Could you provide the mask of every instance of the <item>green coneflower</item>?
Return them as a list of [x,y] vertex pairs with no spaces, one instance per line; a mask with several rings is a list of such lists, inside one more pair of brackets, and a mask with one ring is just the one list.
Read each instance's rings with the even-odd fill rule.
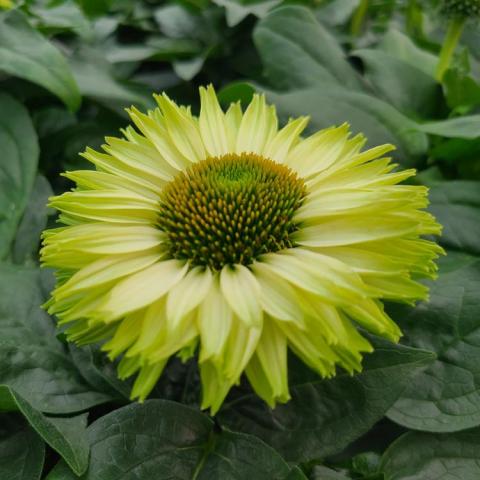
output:
[[449,21],[446,35],[442,47],[436,73],[436,79],[441,82],[445,73],[449,67],[455,51],[463,31],[466,21],[471,18],[478,18],[480,15],[480,0],[443,0],[441,7],[441,11],[445,16],[449,17]]
[[297,118],[279,130],[275,108],[267,105],[263,96],[256,94],[244,113],[237,102],[223,113],[212,87],[200,88],[201,110],[198,118],[163,94],[156,97],[159,107],[145,115],[133,107],[129,113],[138,130],[128,126],[122,138],[107,138],[103,154],[89,149],[82,155],[96,166],[96,170],[64,173],[77,184],[75,190],[51,199],[51,205],[59,210],[63,227],[46,231],[41,255],[43,264],[57,269],[58,282],[47,309],[67,326],[67,339],[82,344],[104,341],[103,348],[112,359],[122,356],[118,368],[121,379],[138,373],[131,398],[145,399],[157,381],[170,357],[177,354],[186,360],[197,352],[203,391],[202,407],[217,412],[229,390],[245,372],[254,390],[270,405],[288,400],[287,348],[323,377],[332,377],[338,365],[349,372],[361,371],[362,353],[372,351],[370,343],[356,330],[356,325],[397,342],[402,332],[383,310],[382,298],[410,303],[427,297],[427,288],[416,281],[421,277],[435,277],[435,259],[443,249],[420,236],[440,233],[440,227],[432,216],[423,210],[427,205],[427,188],[398,184],[416,173],[412,170],[394,172],[395,165],[382,156],[394,148],[389,144],[362,151],[366,139],[361,135],[350,137],[348,125],[325,129],[305,138],[300,136],[309,119]]

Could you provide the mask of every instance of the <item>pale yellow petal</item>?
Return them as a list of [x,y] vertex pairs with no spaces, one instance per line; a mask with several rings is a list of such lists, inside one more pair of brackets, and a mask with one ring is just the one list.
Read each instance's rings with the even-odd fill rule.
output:
[[181,170],[187,168],[191,165],[192,161],[181,153],[176,146],[171,140],[164,124],[164,120],[158,108],[147,115],[142,113],[134,107],[127,111],[131,118],[140,131],[145,135],[156,149],[159,155],[175,170]]
[[251,102],[244,113],[238,132],[236,147],[236,153],[248,152],[263,155],[265,146],[268,144],[277,132],[278,128],[278,121],[276,115],[275,108],[266,104],[264,95],[259,95],[255,94]]
[[42,256],[46,258],[55,255],[65,255],[68,251],[70,255],[90,253],[110,255],[124,253],[138,252],[157,247],[164,241],[164,233],[151,226],[129,225],[121,225],[102,223],[90,223],[74,226],[62,229],[55,234],[45,238],[45,245],[42,251]]
[[[271,407],[275,406],[275,401],[278,400],[285,402],[290,398],[288,386],[287,363],[287,342],[285,334],[278,328],[276,327],[275,322],[267,318],[264,323],[262,334],[256,348],[255,355],[259,362],[264,374],[264,379],[258,379],[258,377],[249,375],[249,372],[252,373],[252,369],[247,367],[246,372],[251,382],[253,379],[268,382],[271,390],[271,398],[264,398]],[[255,381],[251,383],[253,387],[259,383]]]
[[232,321],[226,348],[224,351],[222,370],[225,377],[234,383],[238,381],[246,366],[254,353],[261,335],[262,330],[262,326],[256,327],[247,327],[241,320],[234,316]]
[[259,326],[262,321],[262,310],[260,302],[260,287],[255,277],[249,269],[242,265],[235,265],[233,266],[227,266],[223,267],[220,277],[220,282],[221,290],[227,302],[240,319],[248,326]]
[[279,320],[293,322],[297,324],[300,328],[304,328],[303,319],[304,315],[301,306],[300,300],[294,287],[284,279],[276,275],[261,262],[255,262],[251,268],[261,288],[261,306],[269,315]]
[[200,87],[201,108],[199,118],[199,127],[203,142],[207,151],[210,156],[220,156],[229,152],[227,131],[224,113],[220,107],[215,91],[211,84],[206,88]]
[[212,284],[212,274],[209,268],[203,268],[197,266],[190,270],[180,282],[169,291],[167,303],[167,311],[168,323],[173,330],[178,326],[182,318],[198,306],[205,298],[209,292]]
[[349,130],[349,124],[344,124],[337,128],[331,128],[320,131],[308,138],[300,142],[287,156],[285,163],[299,173],[303,177],[308,177],[318,172],[326,170],[337,161],[347,141]]
[[175,175],[178,172],[162,158],[153,146],[149,147],[118,138],[112,137],[105,137],[107,144],[102,146],[103,150],[122,161],[124,163],[133,167],[144,171],[151,176],[155,176],[166,182],[170,181]]
[[147,267],[160,260],[162,254],[158,252],[128,255],[110,256],[100,259],[83,268],[73,275],[67,282],[56,289],[53,294],[57,300],[76,292],[97,287],[103,284],[118,280],[123,277],[134,273]]
[[171,140],[182,154],[186,158],[193,162],[197,162],[205,159],[207,155],[205,148],[199,129],[197,121],[189,114],[183,110],[165,94],[154,96],[162,111],[165,120],[164,125],[169,135]]
[[225,122],[228,145],[228,152],[236,152],[237,138],[243,115],[241,107],[240,102],[236,102],[231,104],[227,111],[225,115]]
[[311,247],[324,247],[350,245],[362,242],[385,239],[414,234],[418,231],[419,226],[417,221],[406,218],[392,216],[377,216],[367,219],[361,216],[328,217],[322,220],[318,220],[314,225],[302,228],[292,235],[292,240],[300,245]]
[[165,180],[160,178],[157,176],[153,176],[142,168],[137,168],[129,164],[124,163],[119,159],[108,154],[97,152],[90,148],[87,148],[85,152],[81,153],[80,155],[92,163],[101,171],[106,172],[142,185],[151,190],[155,191],[165,185]]
[[149,305],[161,298],[183,278],[188,268],[186,264],[177,260],[168,260],[158,262],[143,270],[130,276],[116,285],[109,293],[103,303],[97,310],[95,316],[103,319],[108,322],[118,319],[126,315]]
[[81,170],[62,173],[62,175],[76,183],[78,190],[117,190],[120,192],[133,192],[146,198],[152,200],[158,200],[161,189],[157,187],[153,189],[143,182],[143,184],[129,178],[121,177],[110,173],[92,170]]
[[220,289],[218,278],[216,278],[211,285],[209,293],[198,309],[197,323],[201,338],[200,363],[210,359],[214,361],[219,358],[224,351],[231,327],[233,318],[233,312],[224,297]]
[[309,117],[300,117],[291,121],[284,127],[276,133],[272,140],[267,143],[264,150],[264,156],[273,160],[279,163],[284,163],[284,162],[292,148],[299,139],[302,132],[305,128],[309,120]]

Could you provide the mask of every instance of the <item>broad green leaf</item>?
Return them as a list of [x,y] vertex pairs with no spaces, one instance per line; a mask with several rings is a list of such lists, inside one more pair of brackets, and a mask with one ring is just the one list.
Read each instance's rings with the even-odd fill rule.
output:
[[160,38],[154,37],[142,44],[126,45],[117,44],[109,45],[105,45],[104,51],[106,59],[112,63],[135,62],[141,62],[146,60],[167,61],[182,59],[197,55],[202,52],[201,46],[196,42],[183,39]]
[[447,102],[450,108],[464,107],[472,107],[480,104],[480,85],[471,75],[465,75],[457,70],[451,69],[446,72],[443,81]]
[[453,252],[450,257],[441,262],[440,276],[436,281],[428,282],[430,289],[430,302],[421,302],[415,309],[398,307],[392,308],[391,313],[403,330],[406,336],[405,341],[413,346],[430,349],[437,354],[437,360],[427,369],[414,378],[388,413],[389,418],[402,425],[418,430],[441,432],[456,431],[480,425],[480,303],[477,298],[480,288],[480,260],[470,259],[470,263],[466,263],[464,258],[457,259]]
[[360,78],[348,62],[344,53],[334,38],[322,26],[308,9],[296,6],[289,6],[276,9],[258,23],[254,32],[254,40],[265,67],[267,76],[272,86],[282,89],[289,90],[298,89],[320,84],[325,85],[335,85],[339,84],[356,89],[361,88]]
[[172,39],[183,40],[194,40],[203,42],[205,44],[209,44],[217,38],[212,24],[212,20],[208,15],[196,14],[192,11],[180,5],[171,4],[157,8],[154,13],[154,17],[162,33],[166,36]]
[[359,6],[361,0],[334,0],[327,3],[322,3],[316,13],[316,17],[323,23],[335,26],[341,25],[349,21],[357,7]]
[[43,291],[42,276],[47,273],[34,268],[21,267],[8,264],[0,264],[0,318],[1,344],[9,343],[18,346],[22,344],[29,345],[44,345],[52,351],[63,353],[61,345],[55,338],[55,330],[53,321],[40,306],[45,300],[46,292]]
[[40,480],[42,470],[44,462],[45,450],[44,442],[37,435],[34,430],[30,427],[21,419],[10,415],[0,414],[0,478],[3,480]]
[[383,99],[404,113],[413,117],[428,118],[436,113],[441,100],[440,96],[441,90],[437,82],[431,77],[418,68],[381,50],[368,49],[354,50],[353,55],[362,59],[366,72],[366,76]]
[[[37,137],[27,110],[19,103],[8,95],[0,94],[0,144],[2,148],[2,153],[0,157],[0,260],[4,259],[9,253],[16,229],[27,203],[35,178],[39,152]],[[0,46],[1,44],[1,32],[0,34]],[[1,57],[1,45],[0,47],[0,59]]]
[[354,376],[340,374],[330,380],[312,379],[294,380],[291,389],[292,400],[271,410],[254,394],[243,396],[226,404],[219,414],[220,423],[233,429],[251,433],[261,438],[282,454],[288,461],[303,462],[321,458],[340,452],[350,443],[368,431],[377,421],[381,419],[401,394],[414,375],[431,362],[435,356],[430,352],[392,344],[377,340],[375,352],[364,359],[364,371]]
[[188,81],[194,78],[201,70],[204,64],[206,58],[203,56],[198,56],[191,59],[185,60],[177,60],[173,62],[172,66],[177,76],[183,80]]
[[441,244],[448,248],[476,255],[480,255],[480,182],[470,181],[450,181],[436,184],[431,187],[429,196],[431,204],[429,208],[443,227],[442,235],[439,240]]
[[0,70],[21,78],[25,79],[42,86],[61,99],[71,110],[75,110],[79,107],[81,99],[77,86],[64,57],[56,48],[29,24],[24,14],[18,10],[13,10],[5,13],[0,13]]
[[302,115],[310,115],[309,131],[313,132],[320,129],[347,122],[351,125],[353,133],[363,133],[367,137],[369,147],[388,143],[392,143],[397,146],[397,151],[393,152],[393,156],[405,166],[410,166],[415,163],[415,158],[425,153],[428,145],[426,134],[416,131],[416,123],[410,120],[389,104],[365,93],[353,92],[337,86],[323,85],[315,88],[285,93],[275,93],[267,90],[267,98],[276,105],[279,113],[284,120]]
[[281,3],[282,0],[213,0],[214,3],[225,8],[226,14],[227,25],[231,27],[235,26],[248,16],[251,14],[261,18],[268,14],[269,10]]
[[106,14],[110,8],[114,0],[75,0],[81,6],[85,13],[91,16],[96,16]]
[[460,117],[434,122],[422,123],[418,125],[419,130],[429,134],[450,138],[456,138],[475,139],[480,136],[480,115],[473,115],[469,116]]
[[292,469],[284,480],[309,480],[299,467],[293,467]]
[[438,61],[438,57],[418,47],[409,37],[397,30],[391,29],[383,38],[380,44],[381,49],[391,55],[410,64],[411,66],[419,69],[429,76],[434,77],[436,68]]
[[32,113],[32,118],[34,126],[40,140],[42,140],[46,137],[60,131],[69,126],[75,125],[77,121],[74,114],[59,106],[47,106],[43,108],[37,108]]
[[6,264],[0,266],[0,330],[2,334],[0,341],[0,383],[9,386],[30,403],[37,410],[48,413],[61,414],[81,411],[98,404],[114,399],[109,392],[97,391],[82,378],[71,359],[66,353],[64,347],[56,338],[52,320],[40,307],[46,296],[43,285],[42,273],[37,269],[24,268]]
[[107,393],[97,392],[90,387],[79,374],[71,360],[67,355],[54,351],[44,344],[21,345],[17,346],[0,343],[0,383],[10,387],[27,400],[35,409],[45,413],[58,414],[63,414],[81,411],[96,405],[108,402],[113,398]]
[[[141,405],[133,404],[109,413],[92,424],[87,430],[91,448],[90,466],[80,480],[117,480],[131,478],[152,478],[156,480],[184,479],[207,480],[217,479],[234,480],[251,478],[257,480],[273,480],[302,479],[302,477],[289,477],[291,470],[282,458],[274,451],[254,436],[226,431],[217,431],[211,419],[198,411],[177,403],[161,400],[150,400]],[[48,480],[72,480],[76,478],[69,470],[64,463],[60,463],[48,476]]]
[[15,263],[24,263],[37,254],[40,241],[40,235],[47,225],[47,219],[49,212],[47,205],[48,198],[54,194],[48,181],[44,176],[39,174],[36,178],[30,196],[29,200],[18,228],[12,251],[12,258]]
[[386,480],[476,480],[480,477],[480,429],[475,429],[469,431],[452,434],[437,434],[414,432],[407,433],[394,442],[385,453],[382,460],[382,468]]
[[314,480],[349,480],[349,478],[343,474],[336,471],[323,466],[314,467],[311,479]]
[[121,400],[125,400],[129,398],[132,387],[132,381],[122,381],[118,379],[117,368],[115,364],[110,361],[104,352],[102,352],[98,346],[92,345],[78,347],[71,343],[69,345],[69,352],[75,365],[83,377],[97,390],[103,392],[109,392],[112,396]]
[[73,471],[78,475],[83,474],[88,467],[89,449],[86,433],[87,415],[85,414],[74,417],[47,417],[34,408],[23,398],[17,393],[8,387],[0,385],[0,405],[9,402],[14,405],[47,444],[59,453]]
[[82,37],[86,40],[90,40],[93,35],[93,30],[91,24],[84,15],[81,9],[73,2],[66,2],[61,4],[53,5],[46,7],[33,4],[30,9],[41,29],[49,31],[71,31]]
[[250,102],[256,90],[254,86],[246,82],[235,82],[226,86],[220,90],[217,94],[219,100],[222,105],[226,108],[232,103],[240,101],[243,106],[247,106]]
[[133,104],[142,109],[146,109],[154,105],[149,93],[142,87],[116,77],[111,66],[98,51],[85,47],[80,50],[70,60],[70,65],[76,80],[83,95],[103,102],[116,108],[123,111],[124,108]]

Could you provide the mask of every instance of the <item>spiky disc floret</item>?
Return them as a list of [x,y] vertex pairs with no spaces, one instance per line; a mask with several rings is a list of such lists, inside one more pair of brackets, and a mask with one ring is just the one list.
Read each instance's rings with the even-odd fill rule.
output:
[[126,128],[124,139],[108,138],[102,154],[89,149],[83,154],[98,169],[65,173],[78,187],[50,200],[59,211],[63,227],[45,231],[41,257],[43,265],[56,268],[58,281],[46,308],[64,325],[67,338],[81,345],[101,341],[110,359],[121,358],[118,369],[121,379],[137,374],[131,398],[146,399],[172,354],[187,358],[198,352],[203,407],[217,412],[229,391],[245,373],[254,390],[271,406],[289,399],[287,352],[288,348],[322,377],[333,377],[338,366],[351,373],[361,370],[362,354],[373,349],[355,325],[397,342],[402,333],[383,308],[382,299],[412,303],[427,298],[428,290],[417,278],[436,276],[435,260],[443,249],[421,236],[441,233],[439,224],[425,209],[428,203],[426,187],[398,184],[415,174],[413,170],[399,171],[383,155],[393,149],[389,144],[364,151],[365,138],[350,135],[348,125],[325,129],[305,138],[300,137],[308,119],[298,117],[279,130],[275,109],[267,105],[264,96],[255,95],[244,113],[237,103],[223,113],[212,87],[200,90],[201,108],[198,119],[164,95],[155,97],[160,107],[145,114],[133,108],[129,112],[138,130]]
[[476,17],[480,16],[480,0],[443,0],[442,5],[442,11],[446,16],[463,17],[467,18],[472,17]]
[[249,265],[262,254],[294,247],[290,235],[298,229],[293,217],[307,193],[305,183],[289,168],[251,153],[239,154],[229,154],[219,157],[206,159],[180,174],[166,186],[161,198],[159,226],[167,235],[168,250],[173,258],[189,260],[192,265],[208,266],[214,270],[221,270],[223,266],[236,264]]

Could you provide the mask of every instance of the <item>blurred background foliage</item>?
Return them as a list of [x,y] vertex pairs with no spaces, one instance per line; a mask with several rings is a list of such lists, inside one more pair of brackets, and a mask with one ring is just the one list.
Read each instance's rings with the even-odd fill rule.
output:
[[[0,0],[0,357],[0,410],[10,412],[0,414],[0,476],[1,480],[70,479],[85,472],[89,464],[89,444],[97,446],[90,453],[90,470],[80,478],[95,480],[148,477],[119,475],[138,464],[159,478],[215,479],[343,480],[348,479],[480,479],[480,305],[480,51],[479,19],[468,18],[449,67],[438,82],[435,74],[449,22],[438,0],[192,0],[166,1],[144,0]],[[442,261],[440,278],[433,287],[431,302],[408,308],[391,307],[391,313],[406,333],[402,347],[380,343],[360,376],[321,382],[292,360],[293,401],[271,412],[241,385],[212,424],[206,415],[156,400],[145,409],[127,403],[129,384],[117,380],[113,368],[97,349],[66,346],[49,317],[38,308],[51,286],[50,273],[38,270],[39,233],[56,219],[45,206],[48,196],[72,188],[60,172],[91,167],[77,154],[87,146],[99,148],[107,135],[116,135],[129,122],[124,107],[154,108],[152,92],[166,91],[173,99],[198,111],[198,86],[213,83],[224,105],[239,100],[246,105],[254,91],[263,92],[277,107],[282,121],[303,114],[311,115],[310,131],[348,121],[354,132],[365,132],[371,146],[389,142],[397,146],[394,158],[401,166],[419,169],[415,181],[431,187],[431,209],[445,228],[440,241],[450,254]],[[198,403],[198,381],[195,366],[172,362],[153,396],[190,405]],[[143,434],[160,436],[140,453],[134,447]],[[160,417],[167,419],[160,433],[146,429]],[[186,417],[182,432],[169,420]],[[187,445],[200,459],[198,464],[185,454]],[[152,450],[171,453],[144,458]]]

